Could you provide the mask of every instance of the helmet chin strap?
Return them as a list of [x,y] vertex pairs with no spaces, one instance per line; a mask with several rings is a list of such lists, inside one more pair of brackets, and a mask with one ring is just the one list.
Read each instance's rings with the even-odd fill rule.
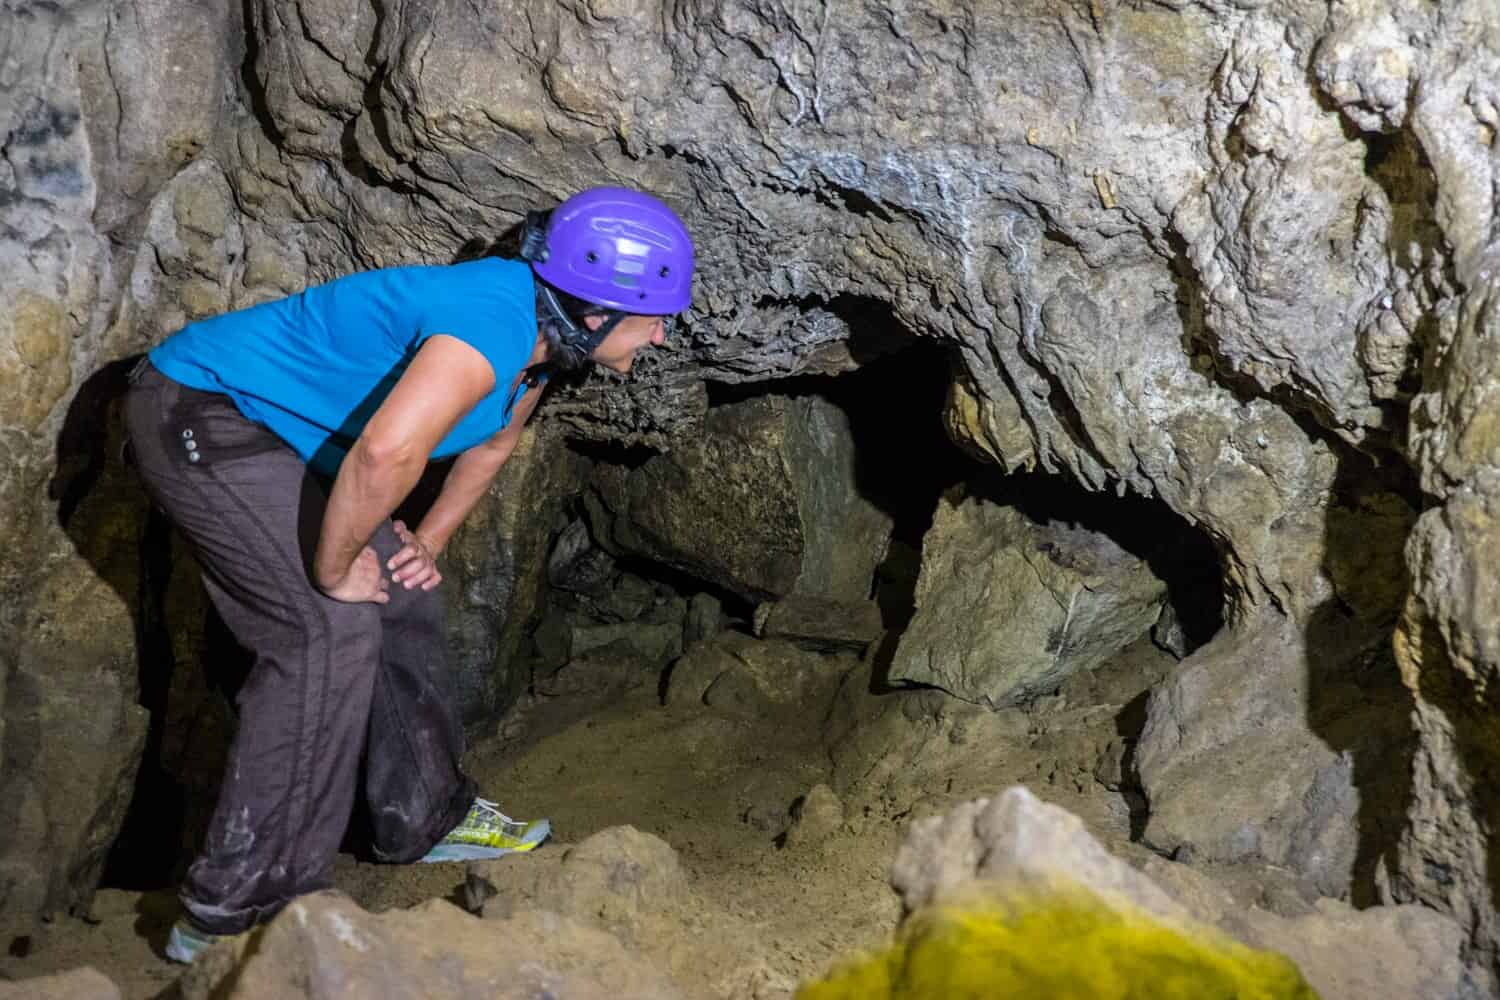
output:
[[577,351],[584,357],[589,357],[608,335],[628,314],[613,309],[605,316],[597,329],[591,330],[574,322],[562,307],[550,286],[543,282],[539,282],[542,300],[550,314],[550,318],[558,327],[563,344],[570,349]]

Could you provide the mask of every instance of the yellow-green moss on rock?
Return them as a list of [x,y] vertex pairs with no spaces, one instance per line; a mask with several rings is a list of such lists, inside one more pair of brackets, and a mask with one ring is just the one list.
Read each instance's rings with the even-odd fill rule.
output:
[[1280,955],[1252,950],[1208,930],[1189,933],[1172,928],[1137,910],[1111,908],[1081,890],[1034,900],[984,900],[959,906],[939,906],[920,911],[905,924],[892,945],[884,952],[850,961],[821,981],[803,986],[796,995],[798,1000],[963,1000],[983,998],[1034,1000],[1318,1000],[1293,963]]

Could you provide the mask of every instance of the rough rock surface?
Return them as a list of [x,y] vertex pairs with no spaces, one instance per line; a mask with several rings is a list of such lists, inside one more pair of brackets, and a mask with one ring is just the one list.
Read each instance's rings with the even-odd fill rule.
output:
[[[1117,858],[1092,837],[1079,818],[1058,807],[1045,804],[1019,785],[994,798],[968,802],[949,813],[914,823],[892,869],[892,883],[909,912],[938,901],[961,899],[983,882],[1002,892],[1040,893],[1077,885],[1119,905],[1139,908],[1177,927],[1212,924],[1251,947],[1280,951],[1294,959],[1323,1000],[1342,1000],[1376,996],[1392,998],[1466,998],[1479,996],[1458,957],[1463,931],[1450,919],[1416,906],[1380,907],[1360,913],[1329,900],[1307,916],[1290,919],[1257,908],[1233,905],[1224,893],[1183,866],[1160,862],[1146,873]],[[1179,879],[1159,885],[1154,873],[1169,867],[1186,873]]]
[[[525,211],[601,179],[646,185],[682,209],[700,241],[702,281],[682,335],[625,383],[601,374],[550,402],[551,416],[582,436],[663,447],[706,412],[705,378],[728,384],[850,369],[877,347],[879,329],[899,329],[948,344],[958,367],[945,418],[953,433],[1003,466],[1056,469],[1086,485],[1156,495],[1222,548],[1231,618],[1274,604],[1298,616],[1334,597],[1325,551],[1329,493],[1365,452],[1418,476],[1427,502],[1406,558],[1411,595],[1398,646],[1420,737],[1407,829],[1386,892],[1457,914],[1489,958],[1498,933],[1490,831],[1500,827],[1495,703],[1500,657],[1495,513],[1500,507],[1494,228],[1500,57],[1490,0],[1406,0],[937,3],[917,0],[848,8],[808,4],[509,0],[493,4],[307,0],[6,2],[0,8],[0,305],[0,646],[7,677],[35,677],[61,731],[131,714],[133,575],[105,590],[97,553],[138,526],[93,434],[71,444],[64,431],[89,380],[192,317],[290,292],[358,266],[444,260],[469,236],[503,230]],[[90,768],[96,790],[127,784],[138,736],[122,722]],[[9,852],[52,885],[67,882],[83,856],[29,843]],[[8,682],[4,769],[34,783],[48,780],[27,739],[11,744]],[[56,818],[61,844],[107,840],[119,812],[101,807],[83,832]],[[20,639],[64,620],[74,630],[45,664]],[[111,510],[85,523],[65,513],[85,495]],[[65,695],[101,677],[85,706]],[[30,890],[8,894],[6,907],[35,906]]]
[[122,993],[109,978],[91,968],[83,968],[71,972],[39,977],[13,982],[0,982],[0,1000],[121,1000]]
[[[557,850],[555,844],[519,865],[502,860],[469,863],[464,891],[467,906],[502,932],[534,913],[555,915],[551,919],[606,935],[619,948],[680,984],[712,982],[713,988],[692,993],[748,1000],[789,998],[793,983],[766,971],[756,949],[757,931],[717,901],[697,894],[673,848],[664,841],[627,825],[603,829],[577,844]],[[549,944],[540,953],[551,954]]]
[[545,996],[585,999],[681,997],[676,987],[606,933],[554,913],[528,910],[501,922],[483,922],[447,902],[435,900],[411,910],[372,915],[337,893],[321,893],[297,899],[266,927],[215,946],[191,966],[179,984],[184,1000],[215,998],[305,997],[314,1000],[373,997],[449,1000],[479,996],[513,1000]]
[[1262,861],[1291,870],[1326,897],[1354,896],[1364,904],[1374,899],[1377,879],[1387,877],[1409,792],[1412,745],[1409,695],[1402,689],[1385,634],[1331,608],[1312,617],[1307,626],[1271,612],[1243,633],[1227,633],[1197,651],[1152,691],[1144,727],[1130,763],[1150,807],[1142,838],[1157,850],[1207,862]]
[[790,595],[780,600],[761,605],[756,608],[753,618],[755,632],[760,637],[789,639],[814,648],[836,649],[845,647],[861,652],[882,633],[882,622],[879,606],[873,601],[852,602],[802,595]]
[[782,639],[761,641],[737,632],[727,631],[695,645],[673,663],[666,679],[665,699],[669,702],[700,701],[721,712],[753,718],[776,706],[817,703],[830,700],[843,677],[857,662],[850,656],[815,656],[804,651],[798,644]]
[[1035,524],[1019,510],[972,497],[942,499],[923,545],[923,564],[915,595],[916,611],[893,654],[889,678],[937,686],[962,699],[996,708],[1010,706],[1055,689],[1073,673],[1090,670],[1146,633],[1159,616],[1168,589],[1143,560],[1127,552],[1102,533],[1064,523]]
[[1151,810],[1142,837],[1155,849],[1206,862],[1262,861],[1291,870],[1327,897],[1354,896],[1367,904],[1391,862],[1410,788],[1409,765],[1413,745],[1409,695],[1402,689],[1385,634],[1331,608],[1304,625],[1273,613],[1240,633],[1226,633],[1190,656],[1153,692],[1132,764]]
[[456,675],[464,717],[471,724],[489,721],[512,702],[531,680],[518,664],[525,639],[539,616],[548,548],[564,517],[564,498],[580,489],[585,476],[584,464],[554,433],[525,434],[493,486],[446,547],[439,567],[445,572],[450,664]]
[[832,404],[817,397],[770,397],[714,408],[700,430],[669,452],[628,471],[618,466],[600,466],[594,481],[598,502],[592,506],[595,535],[611,547],[656,561],[747,599],[774,598],[793,593],[853,601],[869,597],[876,567],[884,557],[891,528],[891,519],[858,493],[857,468],[846,416]]

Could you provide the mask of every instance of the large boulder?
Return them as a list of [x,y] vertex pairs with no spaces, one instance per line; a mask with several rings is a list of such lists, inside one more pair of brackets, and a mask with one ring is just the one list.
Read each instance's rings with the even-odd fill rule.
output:
[[847,418],[836,406],[816,396],[772,397],[717,407],[705,418],[701,430],[679,442],[670,453],[652,458],[636,469],[601,465],[595,476],[594,528],[597,537],[613,548],[661,563],[752,601],[796,594],[860,601],[870,596],[875,569],[884,556],[891,529],[891,519],[859,494],[854,448]]
[[890,679],[937,686],[962,699],[996,708],[1013,705],[1054,689],[1073,673],[1092,669],[1146,633],[1158,618],[1168,589],[1144,561],[1099,532],[1065,522],[1035,523],[1019,510],[972,496],[940,500],[931,530],[924,539],[922,568],[915,595],[916,611],[896,649],[889,671]]
[[1157,850],[1209,862],[1265,862],[1293,870],[1321,895],[1373,901],[1376,882],[1392,861],[1410,786],[1409,762],[1413,751],[1409,697],[1402,688],[1385,632],[1331,606],[1305,624],[1274,613],[1223,634],[1190,656],[1150,694],[1145,724],[1132,761],[1150,808],[1143,839]]
[[1188,933],[1209,924],[1252,947],[1280,951],[1293,957],[1322,1000],[1355,1000],[1367,997],[1458,1000],[1478,994],[1458,956],[1463,932],[1453,920],[1416,906],[1379,907],[1360,912],[1328,900],[1306,916],[1287,918],[1237,902],[1186,867],[1156,860],[1146,872],[1113,855],[1089,833],[1079,818],[1016,785],[993,798],[964,803],[947,814],[914,822],[892,870],[892,882],[910,913],[935,904],[972,902],[977,891],[1036,900],[1081,887],[1111,906],[1142,912]]
[[669,998],[683,995],[671,982],[607,933],[551,911],[523,911],[501,921],[482,921],[447,902],[435,900],[412,909],[370,914],[337,893],[320,893],[296,899],[269,924],[213,948],[198,959],[180,981],[183,1000],[303,997],[312,1000],[354,1000],[365,997],[455,1000],[479,996],[508,1000],[552,996],[586,1000]]

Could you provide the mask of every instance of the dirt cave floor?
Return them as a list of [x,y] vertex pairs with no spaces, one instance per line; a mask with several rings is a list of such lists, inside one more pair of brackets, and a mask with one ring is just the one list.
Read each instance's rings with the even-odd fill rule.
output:
[[[899,918],[899,901],[888,885],[889,869],[911,821],[1018,783],[1079,815],[1105,844],[1128,855],[1133,809],[1119,782],[1120,765],[1150,685],[1171,669],[1172,659],[1143,640],[1110,663],[1026,708],[988,712],[928,690],[873,693],[871,661],[726,633],[712,654],[744,668],[743,682],[699,691],[694,681],[605,650],[546,679],[488,736],[472,745],[468,765],[486,795],[515,817],[550,817],[554,838],[536,852],[498,862],[522,881],[598,831],[625,824],[660,838],[676,851],[691,897],[677,908],[671,946],[639,947],[695,996],[786,997],[796,984],[823,974],[838,957],[884,942]],[[173,893],[102,890],[90,921],[60,918],[0,959],[0,978],[19,979],[91,964],[116,982],[128,998],[172,997],[180,968],[161,958],[166,932],[177,911]],[[465,904],[463,864],[387,866],[339,856],[335,884],[369,910],[406,907],[436,896]]]

